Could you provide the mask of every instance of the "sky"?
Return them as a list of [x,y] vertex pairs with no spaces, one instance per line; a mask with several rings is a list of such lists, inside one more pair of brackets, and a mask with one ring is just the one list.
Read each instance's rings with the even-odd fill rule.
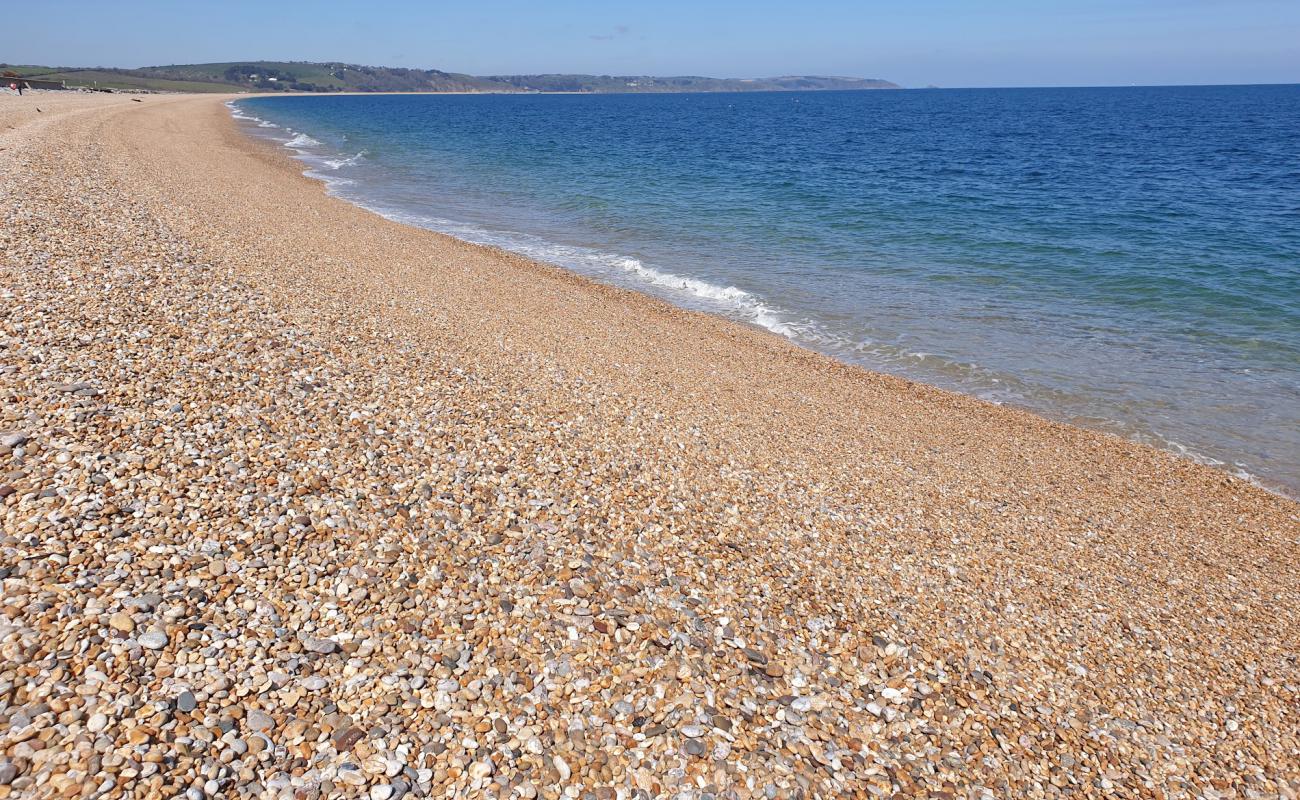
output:
[[1300,82],[1300,0],[829,0],[725,2],[694,0],[495,2],[488,0],[370,0],[364,3],[309,0],[43,0],[7,6],[0,24],[0,63],[72,66],[138,66],[255,59],[331,61],[485,74],[560,72],[757,77],[798,74],[884,78],[911,87],[934,85],[946,87]]

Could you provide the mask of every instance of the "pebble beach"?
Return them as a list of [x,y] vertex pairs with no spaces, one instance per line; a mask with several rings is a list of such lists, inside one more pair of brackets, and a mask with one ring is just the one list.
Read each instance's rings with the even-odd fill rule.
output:
[[283,150],[242,136],[220,97],[29,92],[0,106],[0,798],[601,798],[1300,798],[1300,504],[1229,475],[1149,447],[843,364],[756,329],[679,308],[504,252],[394,223],[327,195]]

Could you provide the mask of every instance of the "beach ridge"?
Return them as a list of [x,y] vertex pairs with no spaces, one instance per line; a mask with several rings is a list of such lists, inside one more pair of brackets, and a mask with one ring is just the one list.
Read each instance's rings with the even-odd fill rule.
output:
[[14,741],[0,757],[0,796],[135,782],[168,797],[195,785],[228,792],[545,796],[672,796],[688,790],[723,797],[965,795],[1294,796],[1300,789],[1298,504],[1216,470],[1131,442],[836,362],[776,337],[496,250],[386,220],[328,195],[286,153],[242,135],[219,97],[40,96],[0,105],[0,200],[4,202],[0,473],[4,597],[0,633],[10,691],[0,721]]

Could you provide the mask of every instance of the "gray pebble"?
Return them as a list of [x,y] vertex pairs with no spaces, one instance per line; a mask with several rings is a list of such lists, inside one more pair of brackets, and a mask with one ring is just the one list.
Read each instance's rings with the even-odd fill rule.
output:
[[126,607],[146,611],[153,611],[162,603],[162,596],[156,593],[149,593],[136,597],[132,597],[127,599],[124,603]]
[[153,650],[160,650],[168,644],[168,638],[166,634],[160,631],[152,630],[141,635],[138,639],[139,644],[143,647]]
[[324,678],[317,676],[311,676],[302,681],[302,686],[309,691],[319,691],[325,688],[329,684]]
[[245,721],[246,725],[251,729],[255,731],[266,731],[271,730],[274,726],[274,721],[268,714],[256,709],[246,711]]
[[306,639],[303,643],[305,649],[311,652],[322,654],[330,654],[335,652],[339,649],[339,645],[332,640],[311,637]]

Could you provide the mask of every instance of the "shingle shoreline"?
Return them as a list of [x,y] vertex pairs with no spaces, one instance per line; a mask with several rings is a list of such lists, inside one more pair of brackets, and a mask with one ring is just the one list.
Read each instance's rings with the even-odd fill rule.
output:
[[286,157],[239,135],[217,98],[33,97],[0,107],[0,523],[0,796],[177,796],[694,797],[995,796],[1293,797],[1300,788],[1298,506],[1236,479],[1148,448],[836,363],[764,334],[491,250],[389,222],[327,196]]

